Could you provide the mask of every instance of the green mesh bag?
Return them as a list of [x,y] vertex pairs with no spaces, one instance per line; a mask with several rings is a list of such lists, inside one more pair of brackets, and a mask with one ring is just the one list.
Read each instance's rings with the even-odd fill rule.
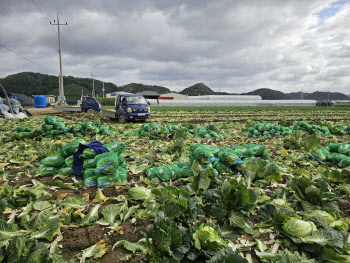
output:
[[95,134],[99,133],[99,131],[98,127],[94,126],[90,126],[86,128],[85,131],[85,135],[89,135],[87,134],[93,135],[97,135]]
[[108,127],[107,127],[104,125],[99,125],[98,128],[101,134],[106,135],[108,135],[108,129],[109,131]]
[[128,170],[126,170],[126,169],[122,167],[118,167],[117,172],[117,180],[127,180],[127,176]]
[[55,137],[53,136],[60,135],[64,134],[64,131],[62,130],[57,130],[53,129],[55,130],[50,130],[49,133],[49,135]]
[[117,135],[115,134],[117,133],[111,130],[108,130],[108,135],[113,136]]
[[108,150],[110,152],[115,152],[121,154],[123,153],[126,147],[124,143],[114,142],[111,143],[106,146],[105,146]]
[[269,155],[265,150],[261,155],[257,156],[264,160],[269,160],[270,159]]
[[49,124],[53,124],[58,120],[54,117],[50,116],[46,116],[44,119],[45,123]]
[[61,149],[61,153],[64,157],[68,157],[74,154],[78,149],[80,143],[82,144],[86,144],[88,143],[84,140],[82,139],[78,139],[69,143]]
[[321,148],[319,149],[315,149],[311,151],[311,154],[318,160],[323,162],[324,161],[333,159],[332,158],[332,156],[330,152],[325,148]]
[[194,144],[196,145],[191,145],[189,149],[190,149],[190,156],[189,156],[192,163],[195,159],[196,160],[201,164],[206,164],[213,161],[214,160],[214,156],[211,151],[211,149],[209,146],[201,144]]
[[74,134],[69,132],[66,132],[63,134],[67,137],[74,137]]
[[53,125],[52,125],[45,123],[44,124],[43,123],[41,127],[44,131],[48,131],[54,129]]
[[74,126],[70,128],[70,132],[75,133],[82,131],[81,130],[81,126],[79,125],[75,125],[77,126]]
[[19,132],[32,132],[32,129],[27,127],[17,127],[16,131]]
[[93,159],[97,154],[94,150],[90,148],[86,148],[80,155],[80,157],[82,157],[84,159]]
[[350,157],[347,156],[342,154],[337,153],[333,153],[332,155],[331,153],[331,161],[335,164],[340,168],[344,168],[350,165]]
[[213,138],[219,138],[222,137],[218,135],[220,134],[218,134],[214,131],[209,130],[208,133],[208,135],[212,137]]
[[96,183],[96,178],[95,169],[85,169],[83,173],[83,182],[84,186],[90,185],[91,186],[95,186],[97,182]]
[[119,166],[123,167],[124,169],[127,165],[125,158],[120,154],[118,157],[118,162]]
[[341,145],[341,143],[332,143],[325,147],[328,151],[333,152],[334,152],[338,153],[339,151],[339,149]]
[[14,134],[14,138],[18,140],[26,138],[30,138],[31,134],[30,132],[17,132]]
[[182,175],[182,177],[188,177],[193,175],[193,172],[191,168],[191,162],[183,162],[181,163],[177,163],[176,165],[180,168]]
[[330,132],[328,127],[326,126],[321,126],[321,128],[324,134],[327,135],[332,133]]
[[350,166],[350,157],[346,156],[343,158],[342,159],[338,164],[338,167],[341,168],[345,168],[349,166]]
[[218,161],[214,161],[216,162],[213,162],[213,168],[217,170],[220,175],[230,174],[232,171],[229,167],[222,163]]
[[133,133],[129,132],[131,133],[125,133],[124,135],[125,137],[129,137],[138,136],[138,134],[137,133]]
[[218,155],[219,161],[227,166],[235,165],[239,160],[239,158],[235,153],[228,151],[220,151]]
[[113,174],[115,173],[118,166],[118,157],[119,157],[118,153],[108,152],[97,155],[94,159],[94,160],[96,164],[96,168],[95,172],[99,174]]
[[59,173],[60,169],[61,168],[51,167],[47,167],[45,166],[41,168],[38,172],[41,176],[53,176]]
[[240,147],[236,147],[232,149],[232,153],[233,151],[237,156],[242,157],[240,156],[245,157],[249,157],[253,155],[251,151],[248,149],[244,147],[238,146]]
[[67,175],[74,175],[73,167],[71,166],[66,166],[68,167],[64,167],[59,170],[59,172]]
[[65,165],[68,166],[73,166],[73,156],[68,156],[70,157],[65,158]]
[[163,166],[151,168],[146,171],[147,177],[151,180],[156,177],[157,177],[162,181],[164,182],[177,179],[182,178],[182,172],[180,168],[176,165],[166,165],[164,166]]
[[350,155],[350,144],[342,143],[341,144],[339,148],[339,151],[338,152],[342,154],[349,155]]
[[346,157],[345,155],[337,153],[331,153],[331,156],[330,161],[337,165]]
[[309,124],[303,121],[299,121],[296,125],[296,127],[298,127],[302,128],[306,130],[308,130],[312,128],[312,125]]
[[83,162],[83,168],[86,169],[91,168],[95,168],[96,166],[96,162],[95,164],[94,159],[85,159]]
[[63,122],[57,121],[53,123],[54,130],[55,129],[63,129],[64,126],[65,128],[65,123]]
[[127,171],[125,168],[119,167],[118,167],[114,173],[108,175],[96,174],[96,183],[98,187],[105,187],[109,186],[113,184],[119,180],[127,180]]
[[82,129],[84,129],[84,130],[88,127],[93,125],[93,123],[89,121],[84,121],[86,122],[82,122],[81,125]]
[[245,147],[250,151],[251,151],[252,155],[254,156],[258,156],[260,155],[265,151],[266,147],[267,146],[254,144],[250,144]]
[[56,155],[49,156],[41,160],[40,163],[46,166],[47,167],[55,167],[59,168],[63,166],[65,163],[65,158],[60,154],[54,154]]
[[116,181],[117,176],[116,172],[110,175],[105,175],[96,177],[96,181],[97,187],[107,187],[114,184]]

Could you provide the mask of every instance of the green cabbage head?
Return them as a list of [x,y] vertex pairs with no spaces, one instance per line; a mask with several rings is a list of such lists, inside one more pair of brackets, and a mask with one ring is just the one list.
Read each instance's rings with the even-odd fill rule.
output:
[[313,231],[316,231],[317,229],[314,223],[298,219],[292,218],[291,218],[283,224],[283,229],[285,232],[286,233],[294,237],[305,237],[311,235]]
[[144,187],[132,187],[134,188],[130,188],[128,192],[128,197],[134,200],[144,200],[150,197],[151,193],[151,190]]
[[347,232],[349,228],[349,227],[348,223],[344,220],[340,219],[342,220],[339,220],[332,222],[329,226],[334,228],[335,229],[339,231]]
[[195,242],[195,247],[200,250],[214,250],[219,249],[223,247],[227,247],[228,243],[221,239],[219,235],[212,227],[202,224],[193,235],[193,238]]

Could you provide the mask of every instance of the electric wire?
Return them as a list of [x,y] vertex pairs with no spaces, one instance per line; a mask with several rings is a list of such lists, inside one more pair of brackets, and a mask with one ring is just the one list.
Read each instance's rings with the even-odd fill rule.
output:
[[8,48],[2,44],[0,42],[0,46],[15,54],[20,57],[28,61],[37,66],[41,67],[41,68],[46,70],[48,71],[50,70],[38,64],[23,56],[12,50]]
[[39,36],[29,27],[31,26],[29,26],[20,18],[7,7],[1,2],[0,1],[0,5],[9,13],[20,23],[35,36],[40,40],[41,40]]

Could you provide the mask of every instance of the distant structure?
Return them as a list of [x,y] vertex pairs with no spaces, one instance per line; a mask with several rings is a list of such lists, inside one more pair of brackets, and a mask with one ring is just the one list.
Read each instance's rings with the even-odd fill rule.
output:
[[187,99],[190,100],[234,100],[238,101],[255,100],[262,100],[262,97],[259,95],[206,95],[202,96],[188,96]]
[[161,94],[159,98],[159,99],[170,100],[183,100],[187,98],[187,96],[182,94],[176,93],[172,92],[174,93]]
[[47,105],[55,105],[56,101],[56,100],[54,95],[42,95],[46,97],[46,101]]
[[147,99],[153,99],[158,100],[160,96],[160,94],[154,91],[147,90],[145,91],[139,92],[138,94],[142,95]]

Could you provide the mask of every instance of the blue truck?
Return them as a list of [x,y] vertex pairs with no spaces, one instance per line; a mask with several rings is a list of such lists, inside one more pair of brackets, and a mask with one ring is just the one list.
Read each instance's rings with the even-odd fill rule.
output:
[[62,106],[57,106],[54,108],[56,111],[71,112],[82,112],[93,113],[101,111],[101,105],[94,97],[84,96],[83,98],[82,96],[81,104],[76,106],[68,106],[60,105]]
[[115,100],[115,109],[107,110],[102,110],[102,116],[108,117],[112,119],[117,119],[119,122],[124,123],[127,121],[141,121],[145,122],[146,120],[150,118],[150,105],[142,95],[136,94],[118,94]]

